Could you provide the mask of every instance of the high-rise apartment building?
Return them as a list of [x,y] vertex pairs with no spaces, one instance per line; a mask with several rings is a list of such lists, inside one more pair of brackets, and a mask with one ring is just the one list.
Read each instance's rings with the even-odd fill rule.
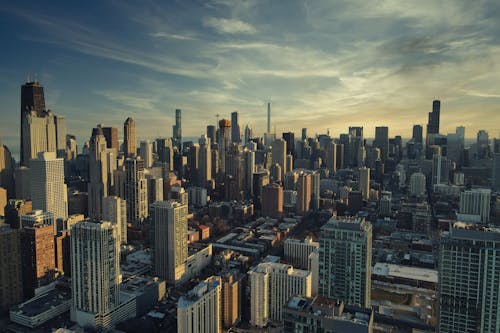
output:
[[500,233],[498,229],[477,225],[469,225],[462,223],[455,223],[449,233],[445,234],[441,240],[439,263],[439,305],[438,332],[456,333],[461,332],[500,332],[500,323],[498,313],[500,306],[500,272],[497,265],[500,251]]
[[109,196],[103,198],[103,203],[102,210],[103,208],[102,220],[110,222],[117,227],[118,232],[119,244],[127,244],[127,210],[126,201],[117,196]]
[[271,217],[271,218],[280,219],[282,218],[283,210],[283,189],[280,185],[276,183],[272,183],[262,187],[261,201],[262,200],[261,206],[262,216]]
[[212,178],[212,167],[211,140],[205,136],[203,136],[199,139],[198,166],[198,179],[199,185],[203,187],[207,187],[209,182]]
[[232,269],[221,273],[222,288],[221,307],[222,325],[225,329],[231,327],[241,320],[241,303],[243,295],[242,294],[242,277],[238,269]]
[[72,299],[71,318],[81,326],[102,327],[110,327],[113,321],[106,317],[120,305],[119,288],[120,270],[119,261],[119,239],[117,227],[110,222],[102,222],[95,220],[85,220],[75,224],[71,230],[71,265],[72,287]]
[[174,284],[181,281],[186,271],[186,261],[188,257],[187,228],[187,217],[188,209],[187,205],[173,200],[157,202],[151,205],[152,219],[154,226],[154,267],[155,273],[169,283]]
[[250,311],[251,315],[250,324],[259,327],[264,327],[269,321],[282,319],[282,309],[290,297],[295,295],[311,297],[312,280],[311,273],[305,270],[294,269],[291,265],[271,262],[262,262],[249,271],[249,283],[251,292],[250,301]]
[[5,313],[13,306],[22,302],[23,297],[22,276],[21,248],[20,241],[20,234],[19,230],[13,229],[5,224],[0,224],[0,313]]
[[39,223],[31,226],[24,227],[21,231],[21,252],[22,272],[23,294],[26,299],[35,296],[35,289],[48,284],[53,281],[55,273],[55,256],[54,227],[51,225],[46,225]]
[[147,181],[144,172],[144,161],[139,157],[135,157],[131,158],[127,158],[124,163],[125,172],[124,191],[124,199],[126,200],[127,210],[127,219],[128,223],[139,224],[144,222],[148,215],[148,202]]
[[56,158],[56,152],[41,152],[36,159],[31,160],[31,196],[33,208],[51,212],[53,213],[55,218],[67,218],[68,212],[67,185],[64,182],[64,159],[60,158]]
[[320,266],[319,273],[319,295],[349,304],[358,305],[365,307],[370,307],[371,283],[372,234],[372,225],[361,218],[337,217],[333,216],[321,229],[320,236],[319,262]]
[[303,215],[310,211],[311,206],[312,184],[312,176],[310,172],[301,171],[298,177],[296,185],[297,190],[296,213],[299,215]]
[[140,144],[140,157],[143,159],[145,168],[151,168],[153,164],[154,160],[153,159],[153,146],[151,141],[149,140],[145,140],[147,141],[141,141]]
[[467,190],[461,193],[460,198],[460,206],[459,211],[461,214],[476,215],[480,215],[481,222],[488,223],[490,219],[490,207],[491,189],[485,189],[479,188],[475,189]]
[[411,196],[415,196],[417,197],[422,196],[425,194],[426,190],[426,178],[424,174],[420,172],[415,172],[417,173],[413,173],[410,177],[410,190],[409,192]]
[[319,243],[312,240],[313,239],[309,237],[302,240],[294,239],[290,238],[286,239],[284,243],[284,260],[288,263],[294,266],[295,268],[308,269],[309,265],[309,258],[312,252],[319,249]]
[[186,294],[180,297],[177,306],[177,326],[178,332],[189,333],[207,332],[214,333],[218,333],[222,332],[221,299],[221,281],[220,277],[213,276],[201,282]]
[[325,162],[326,166],[330,171],[331,172],[336,172],[337,166],[337,144],[333,141],[331,141],[327,143],[325,151]]
[[124,140],[123,145],[124,153],[125,157],[131,157],[136,156],[137,152],[136,139],[136,125],[135,121],[131,118],[129,116],[124,123]]

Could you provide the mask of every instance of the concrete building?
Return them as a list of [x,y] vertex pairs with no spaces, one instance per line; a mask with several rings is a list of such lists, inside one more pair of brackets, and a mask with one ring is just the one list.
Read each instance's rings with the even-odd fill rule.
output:
[[336,301],[319,297],[312,298],[298,297],[291,297],[283,309],[283,332],[306,333],[304,332],[317,333],[321,332],[328,333],[344,332],[353,333],[373,333],[374,312],[369,309],[363,309],[364,311],[347,312],[343,304]]
[[203,136],[199,139],[199,146],[198,159],[199,163],[198,168],[198,181],[199,185],[206,188],[208,186],[209,182],[212,178],[212,165],[211,142],[210,138]]
[[142,224],[148,216],[148,201],[147,182],[144,171],[144,161],[139,157],[135,157],[133,158],[127,158],[124,163],[125,172],[124,191],[124,199],[126,200],[127,210],[127,222],[134,224]]
[[21,216],[32,211],[32,205],[31,201],[16,199],[10,199],[7,203],[5,210],[5,223],[9,224],[11,228],[17,229],[21,229]]
[[4,313],[9,310],[12,306],[20,303],[23,299],[22,276],[21,250],[20,235],[19,230],[10,228],[7,224],[0,224],[0,313]]
[[90,180],[88,184],[88,216],[97,219],[101,219],[103,214],[103,198],[108,196],[108,169],[111,162],[108,160],[107,145],[101,126],[98,126],[94,136],[91,137],[89,155],[89,172]]
[[153,164],[154,160],[153,159],[153,145],[151,141],[149,140],[145,140],[147,141],[141,141],[140,144],[140,155],[145,164],[145,168],[151,168]]
[[283,179],[284,174],[290,170],[286,170],[286,158],[287,146],[286,141],[281,138],[277,138],[272,144],[272,163],[275,164],[275,163],[280,165],[282,174],[281,175],[280,179]]
[[45,212],[41,210],[35,210],[25,214],[21,216],[21,226],[22,228],[26,227],[30,227],[39,224],[46,226],[51,226],[53,229],[53,235],[57,235],[57,225],[53,213],[49,212]]
[[302,240],[287,238],[284,243],[284,260],[295,268],[308,269],[309,265],[309,257],[313,251],[319,248],[319,243],[312,240],[313,239],[309,237]]
[[439,266],[439,316],[438,331],[451,333],[466,332],[500,332],[500,323],[498,319],[498,310],[500,306],[500,284],[499,271],[496,267],[500,245],[500,231],[496,228],[490,228],[482,226],[459,223],[455,223],[448,233],[443,236],[441,240]]
[[478,215],[481,217],[481,222],[488,223],[490,219],[490,208],[491,190],[478,188],[478,189],[467,190],[461,193],[460,198],[460,207],[459,211],[461,214]]
[[242,276],[237,268],[232,270],[226,271],[221,274],[222,287],[221,308],[222,324],[223,328],[230,328],[239,322],[241,318],[241,303],[243,295],[242,294]]
[[320,236],[319,263],[320,261],[319,295],[350,304],[366,307],[370,307],[372,242],[372,225],[361,218],[335,217],[334,215],[321,229]]
[[39,209],[45,211],[52,212],[55,218],[67,218],[68,214],[68,208],[67,187],[64,181],[64,159],[60,158],[56,158],[55,152],[41,152],[36,159],[31,160],[31,196],[33,209]]
[[187,293],[179,298],[177,309],[177,326],[178,332],[188,333],[209,332],[218,333],[222,332],[221,299],[221,278],[213,276],[200,283]]
[[310,271],[295,269],[290,265],[272,262],[262,262],[249,271],[249,283],[251,292],[250,299],[251,312],[250,324],[259,327],[265,327],[269,321],[280,321],[282,318],[282,311],[283,307],[291,296],[296,295],[310,297],[312,288],[312,279]]
[[119,240],[119,244],[127,244],[127,212],[126,201],[117,196],[111,196],[103,198],[103,220],[112,222],[117,227],[118,231]]
[[425,195],[426,189],[426,178],[424,174],[420,172],[415,172],[417,173],[413,173],[410,177],[410,191],[409,191],[411,196],[419,197]]
[[359,169],[359,188],[362,194],[363,198],[363,200],[367,200],[369,199],[370,191],[370,169],[365,167]]
[[312,177],[310,172],[301,171],[298,177],[296,188],[297,188],[296,215],[303,215],[310,211],[311,206],[312,184]]
[[187,229],[187,218],[188,208],[186,204],[182,204],[173,200],[153,203],[151,206],[152,210],[152,219],[154,226],[154,270],[157,275],[171,284],[181,281],[186,273],[186,262],[188,258]]

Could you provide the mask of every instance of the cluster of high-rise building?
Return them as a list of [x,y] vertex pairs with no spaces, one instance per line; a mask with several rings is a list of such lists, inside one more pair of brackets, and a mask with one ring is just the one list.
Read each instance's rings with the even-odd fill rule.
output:
[[499,332],[498,320],[500,268],[495,265],[500,221],[500,139],[490,140],[488,132],[480,130],[474,143],[466,139],[464,126],[447,135],[440,133],[441,101],[433,101],[425,132],[422,125],[413,125],[412,138],[391,137],[388,126],[376,126],[373,140],[369,140],[362,126],[346,126],[347,131],[333,138],[329,133],[310,136],[304,127],[300,136],[288,130],[279,136],[271,126],[271,104],[267,103],[267,128],[260,138],[248,124],[242,127],[239,111],[208,126],[197,140],[187,140],[183,134],[181,109],[175,109],[171,137],[147,138],[138,142],[136,120],[126,118],[121,138],[117,127],[95,125],[79,152],[76,136],[66,133],[65,119],[46,109],[44,87],[38,82],[29,82],[21,86],[21,145],[19,162],[15,160],[8,148],[0,143],[0,220],[0,294],[0,314],[10,313],[12,324],[36,328],[67,312],[69,320],[82,328],[104,329],[142,325],[134,319],[145,315],[158,326],[181,332],[223,332],[239,325],[257,330],[278,327],[295,332],[413,332]]

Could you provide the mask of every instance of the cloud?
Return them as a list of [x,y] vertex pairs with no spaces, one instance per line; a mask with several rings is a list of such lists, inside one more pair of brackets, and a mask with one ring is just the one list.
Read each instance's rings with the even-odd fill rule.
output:
[[197,38],[193,36],[178,34],[169,33],[165,32],[153,32],[155,33],[150,33],[150,36],[158,38],[172,39],[177,40],[197,40]]
[[257,31],[255,27],[250,24],[237,19],[228,19],[224,18],[208,17],[203,20],[204,26],[209,27],[215,29],[218,33],[225,34],[255,34]]

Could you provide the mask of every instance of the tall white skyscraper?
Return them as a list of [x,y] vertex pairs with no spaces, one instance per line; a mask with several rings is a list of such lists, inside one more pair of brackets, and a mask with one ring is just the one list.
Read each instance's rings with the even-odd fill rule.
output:
[[39,209],[45,211],[52,212],[55,218],[67,218],[68,212],[67,185],[64,182],[64,159],[60,158],[56,158],[56,152],[41,152],[36,159],[31,160],[31,196],[33,209]]
[[126,206],[126,201],[117,196],[111,196],[103,198],[103,213],[102,220],[111,222],[118,228],[119,244],[127,244],[127,219],[126,215],[127,211]]
[[102,318],[108,316],[113,310],[119,306],[119,277],[120,273],[119,256],[119,239],[117,227],[110,222],[100,222],[89,220],[85,220],[74,225],[71,230],[71,260],[72,282],[72,306],[71,311],[72,319],[82,326],[108,326],[102,322]]
[[455,223],[448,233],[441,239],[439,267],[439,315],[438,332],[458,333],[463,332],[500,332],[499,314],[500,304],[500,273],[497,265],[500,251],[500,233],[498,228],[491,228],[479,225],[469,225],[462,223]]
[[152,219],[154,226],[154,269],[156,274],[170,283],[175,283],[181,281],[186,271],[186,261],[188,257],[187,228],[187,217],[188,209],[187,205],[174,200],[156,202],[151,205],[152,211]]
[[264,327],[269,321],[282,319],[282,308],[291,296],[298,295],[310,297],[312,290],[312,277],[310,271],[295,269],[290,265],[270,262],[265,262],[259,264],[249,271],[249,281],[251,293],[250,306],[251,304],[251,317],[250,324],[259,327]]
[[349,304],[358,305],[368,308],[370,304],[371,286],[372,229],[372,225],[363,218],[348,218],[334,216],[321,228],[320,239],[320,247],[319,254],[320,270],[319,295]]
[[97,128],[97,133],[91,138],[89,156],[89,171],[90,181],[88,184],[88,214],[90,218],[101,219],[102,217],[102,202],[104,197],[108,196],[108,166],[109,164],[107,150],[107,144],[100,124]]
[[221,290],[222,283],[220,277],[213,276],[201,282],[185,295],[179,298],[177,309],[177,325],[178,332],[189,333],[199,333],[203,332],[210,333],[218,333],[222,332],[222,322],[221,307],[222,309]]
[[460,214],[479,215],[481,218],[481,222],[485,223],[489,223],[490,213],[490,207],[491,189],[477,189],[467,190],[461,193],[460,198]]
[[276,163],[280,165],[282,173],[281,175],[281,179],[283,179],[285,173],[289,171],[290,170],[286,170],[286,152],[287,148],[285,139],[279,138],[272,143],[272,163],[274,164]]
[[370,168],[363,167],[359,169],[359,187],[362,194],[364,200],[368,200],[370,195]]
[[124,165],[125,169],[124,198],[126,200],[127,208],[127,217],[128,223],[140,224],[148,217],[148,202],[147,181],[144,172],[144,161],[139,157],[126,158]]

